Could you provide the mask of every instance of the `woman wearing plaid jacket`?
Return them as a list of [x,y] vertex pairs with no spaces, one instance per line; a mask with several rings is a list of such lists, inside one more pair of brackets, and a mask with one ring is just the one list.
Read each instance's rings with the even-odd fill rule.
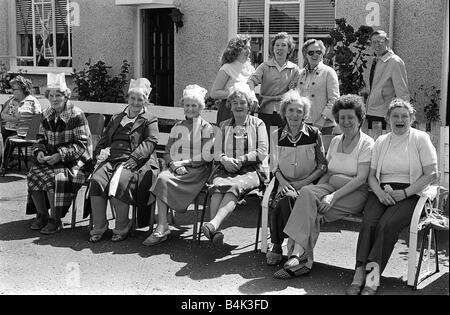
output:
[[[43,116],[37,137],[37,143],[33,146],[32,151],[36,161],[27,176],[29,197],[27,207],[27,214],[37,213],[36,219],[30,227],[34,230],[40,230],[42,234],[52,234],[62,229],[61,219],[68,211],[72,201],[81,187],[85,182],[88,176],[86,164],[91,162],[93,148],[88,123],[83,112],[69,101],[71,91],[67,87],[63,73],[61,74],[48,74],[46,97],[50,102],[51,106],[43,112]],[[50,207],[52,214],[47,213]]]

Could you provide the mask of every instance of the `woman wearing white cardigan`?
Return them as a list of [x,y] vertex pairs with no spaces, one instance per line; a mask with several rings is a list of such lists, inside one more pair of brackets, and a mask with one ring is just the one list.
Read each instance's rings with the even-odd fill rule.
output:
[[[411,128],[415,111],[411,104],[401,99],[396,99],[391,102],[387,115],[387,121],[390,125],[392,132],[378,138],[373,149],[371,167],[368,180],[371,191],[364,210],[364,216],[359,235],[356,257],[356,268],[353,282],[347,289],[347,295],[375,295],[378,289],[380,276],[386,266],[399,234],[410,222],[416,205],[421,194],[426,194],[427,189],[437,178],[437,156],[436,151],[429,137],[425,132]],[[366,270],[371,272],[366,276]]]

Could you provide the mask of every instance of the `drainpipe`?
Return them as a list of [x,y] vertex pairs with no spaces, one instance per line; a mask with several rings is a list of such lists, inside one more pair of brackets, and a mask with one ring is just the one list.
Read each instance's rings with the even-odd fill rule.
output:
[[394,41],[394,12],[395,0],[390,0],[390,5],[389,24],[389,31],[390,47],[391,49],[395,48],[393,47]]

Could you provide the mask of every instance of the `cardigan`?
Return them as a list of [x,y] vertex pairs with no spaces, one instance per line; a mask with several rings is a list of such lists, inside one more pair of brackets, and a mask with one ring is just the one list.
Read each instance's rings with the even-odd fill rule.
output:
[[[410,133],[408,139],[410,174],[410,184],[412,184],[418,180],[423,174],[422,166],[437,164],[437,154],[428,134],[418,129],[410,128]],[[390,141],[391,141],[392,132],[378,137],[375,143],[372,155],[371,169],[376,169],[376,178],[380,182],[382,164],[377,162],[384,160],[386,154],[388,150]],[[420,196],[427,195],[429,186],[417,194]]]

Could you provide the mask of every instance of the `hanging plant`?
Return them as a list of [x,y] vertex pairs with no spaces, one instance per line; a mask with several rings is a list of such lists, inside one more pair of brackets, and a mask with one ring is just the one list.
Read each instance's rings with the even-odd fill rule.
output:
[[183,22],[183,17],[184,15],[179,9],[175,8],[173,9],[172,9],[170,14],[169,15],[172,19],[172,20],[176,27],[176,32],[178,32],[179,28],[183,27],[184,23]]

